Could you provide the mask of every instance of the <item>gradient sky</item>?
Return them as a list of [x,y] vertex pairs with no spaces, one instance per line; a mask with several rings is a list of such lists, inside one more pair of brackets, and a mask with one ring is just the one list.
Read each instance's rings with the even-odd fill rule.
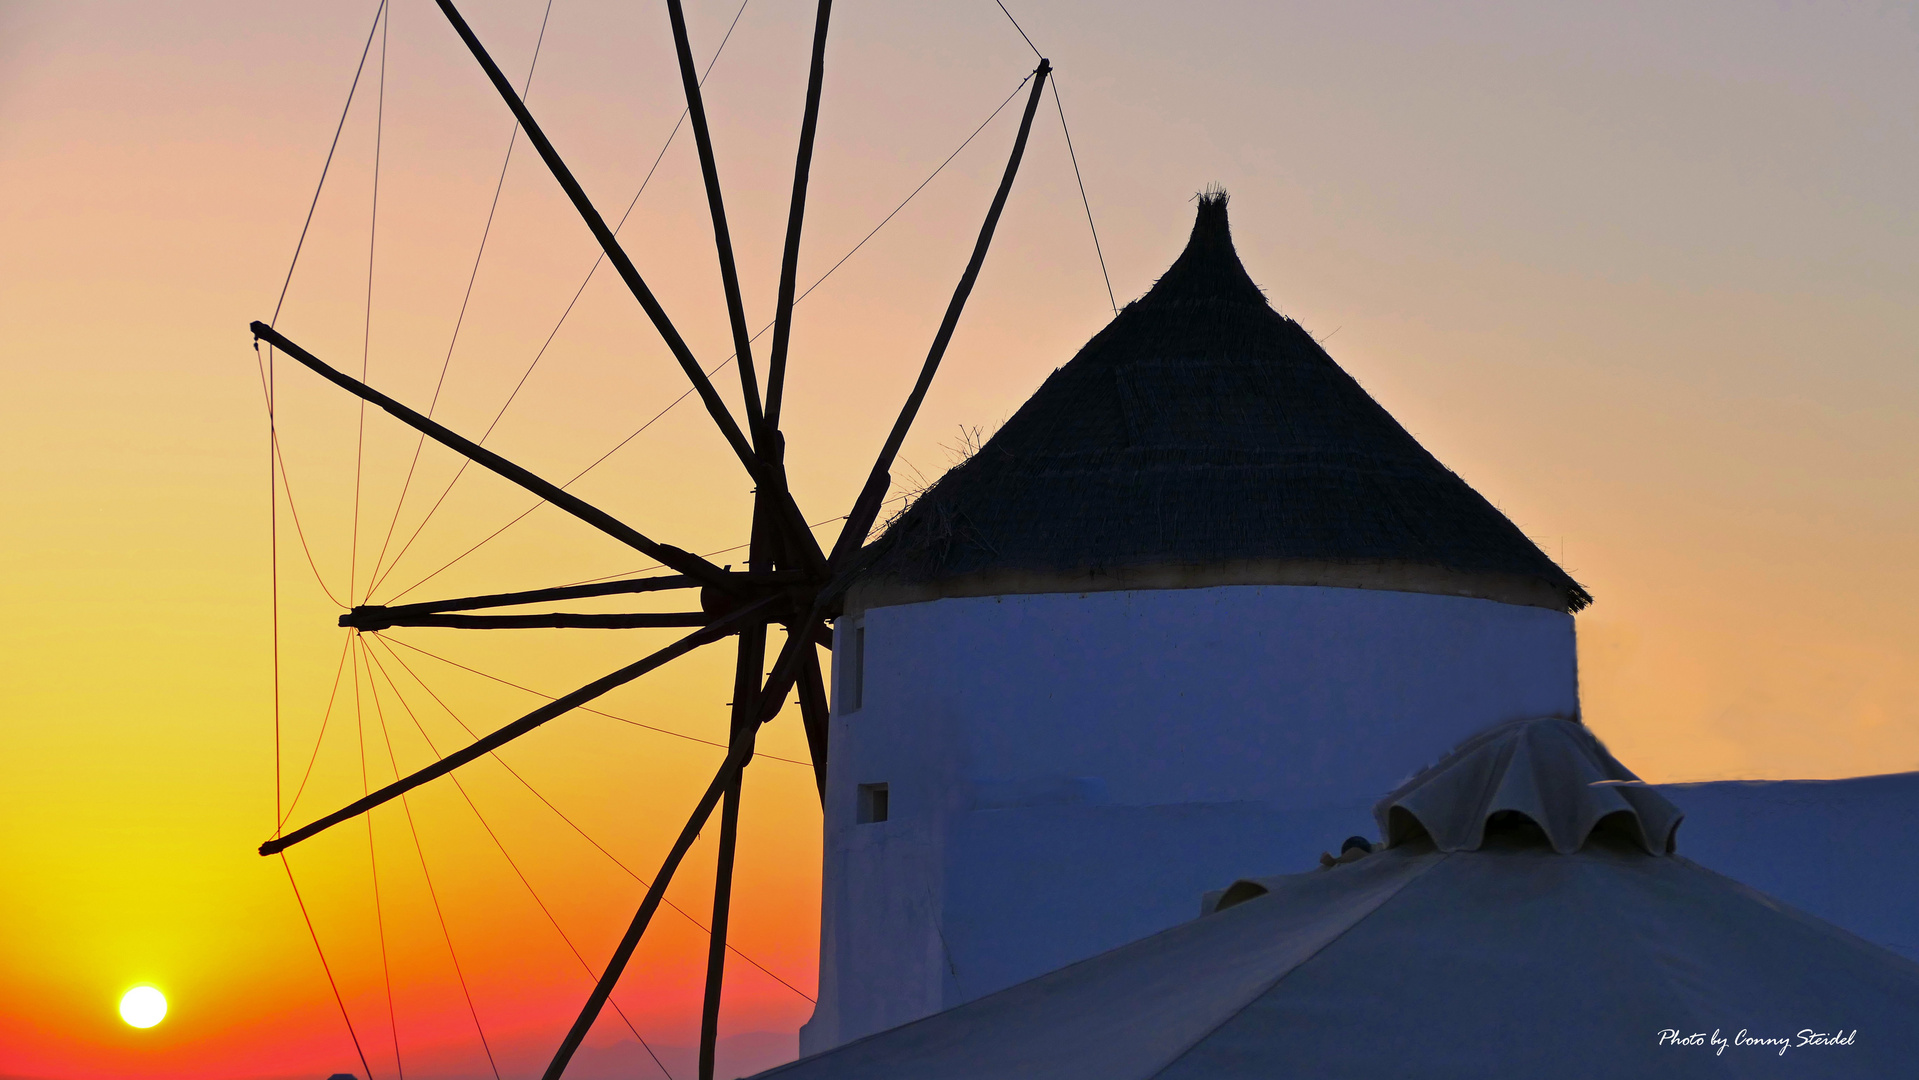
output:
[[[1278,308],[1319,336],[1339,361],[1438,456],[1507,512],[1598,599],[1578,620],[1586,717],[1627,763],[1649,778],[1829,777],[1919,768],[1919,16],[1910,4],[1009,4],[1055,65],[1116,295],[1138,296],[1179,252],[1194,192],[1230,190],[1243,261]],[[252,855],[275,812],[266,451],[263,399],[245,323],[270,317],[375,4],[0,2],[0,1075],[263,1077],[359,1070],[278,862]],[[279,325],[340,368],[424,404],[448,350],[512,122],[430,3],[397,4],[385,64],[378,229],[367,283],[377,81],[362,84]],[[1011,108],[799,309],[787,422],[796,494],[814,519],[843,513],[932,335],[1013,137]],[[1034,62],[991,1],[931,6],[840,0],[801,279],[811,282],[883,217],[1010,93]],[[969,313],[895,476],[938,476],[964,427],[991,431],[1111,316],[1056,114],[1042,115]],[[292,797],[344,654],[352,661],[296,817],[337,804],[539,700],[408,649],[370,649],[353,712],[353,662],[281,508],[282,800]],[[548,1050],[585,991],[585,975],[457,791],[442,781],[410,801],[475,1008],[504,1063],[520,1068]],[[590,194],[616,218],[663,144],[681,105],[664,10],[603,0],[556,0],[529,101]],[[436,414],[459,431],[484,429],[579,287],[596,249],[522,142],[501,199]],[[551,478],[587,465],[681,394],[685,379],[610,275],[596,276],[488,444]],[[751,0],[707,87],[734,229],[755,322],[769,318],[811,24],[810,4]],[[583,714],[523,740],[502,756],[614,856],[647,875],[718,758],[718,750]],[[324,588],[362,595],[415,445],[394,423],[368,422],[353,556],[356,411],[350,400],[289,364],[277,373],[289,481]],[[697,408],[667,413],[575,490],[652,534],[701,552],[743,541],[748,483]],[[764,758],[753,766],[735,941],[807,992],[813,989],[818,897],[818,817],[807,769]],[[382,904],[403,1051],[413,1075],[488,1076],[402,811],[374,815]],[[641,888],[494,762],[461,776],[474,805],[596,967]],[[663,301],[710,364],[729,352],[696,161],[682,132],[621,234]],[[295,850],[291,859],[377,1075],[392,1074],[365,828],[352,825]],[[528,687],[559,693],[663,642],[662,632],[411,630],[393,638]],[[644,562],[545,509],[409,593],[411,599],[559,583],[631,571]],[[703,936],[665,912],[617,999],[649,1041],[685,1048],[695,1034]],[[529,504],[516,488],[468,475],[374,591],[376,601],[403,591]],[[724,738],[726,657],[718,649],[608,697],[605,710],[700,739]],[[765,974],[729,966],[728,1032],[792,1032],[810,1007]],[[474,0],[473,25],[516,81],[526,75],[543,0]],[[160,986],[174,1012],[159,1028],[133,1032],[113,1012],[120,993],[140,981]],[[428,448],[390,553],[455,468]],[[694,52],[717,47],[738,1],[692,2]],[[697,913],[710,899],[710,837],[670,895]],[[804,758],[803,741],[783,720],[762,747]]]

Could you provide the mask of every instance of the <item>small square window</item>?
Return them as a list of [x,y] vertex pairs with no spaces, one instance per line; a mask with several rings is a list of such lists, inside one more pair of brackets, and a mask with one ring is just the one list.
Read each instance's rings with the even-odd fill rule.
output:
[[856,817],[857,823],[874,823],[887,821],[889,814],[889,791],[887,783],[859,784]]

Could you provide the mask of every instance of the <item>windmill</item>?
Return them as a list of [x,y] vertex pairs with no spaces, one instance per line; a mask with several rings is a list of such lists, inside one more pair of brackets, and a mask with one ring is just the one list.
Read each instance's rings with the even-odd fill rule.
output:
[[[521,628],[526,627],[693,628],[681,639],[565,694],[409,775],[260,845],[261,856],[275,855],[476,760],[534,729],[703,646],[733,639],[737,651],[726,756],[692,809],[620,941],[544,1073],[560,1077],[607,1002],[697,836],[717,811],[720,820],[716,880],[701,1019],[699,1075],[713,1075],[743,777],[762,726],[773,721],[795,690],[815,777],[823,794],[829,758],[826,693],[817,649],[830,642],[825,625],[868,559],[867,537],[892,486],[890,471],[936,374],[983,265],[1019,168],[1051,65],[1042,57],[1033,73],[1016,137],[977,239],[912,388],[831,548],[818,543],[787,484],[781,419],[801,242],[820,103],[832,0],[819,0],[779,281],[775,318],[763,381],[754,356],[707,118],[680,0],[666,4],[708,205],[744,405],[744,416],[736,416],[523,100],[451,0],[435,0],[678,363],[754,486],[751,537],[745,570],[732,569],[655,538],[322,360],[265,321],[250,324],[254,338],[446,448],[649,557],[672,574],[385,606],[361,604],[340,617],[340,625],[365,633],[393,627]],[[494,609],[655,592],[680,592],[698,599],[683,612],[631,614],[490,614]],[[775,625],[785,628],[785,644],[769,658],[768,635]]]

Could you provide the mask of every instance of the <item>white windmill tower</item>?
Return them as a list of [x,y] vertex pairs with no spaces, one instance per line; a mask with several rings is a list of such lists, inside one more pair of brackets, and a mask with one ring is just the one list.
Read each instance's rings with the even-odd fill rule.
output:
[[1203,196],[1187,249],[1145,297],[1127,306],[969,459],[952,470],[891,525],[836,622],[819,1006],[801,1041],[808,1053],[960,1003],[1191,918],[1201,892],[1254,866],[1289,866],[1368,826],[1373,801],[1474,732],[1501,721],[1578,714],[1573,616],[1591,597],[1499,511],[1417,444],[1299,325],[1272,310],[1231,246],[1224,194]]

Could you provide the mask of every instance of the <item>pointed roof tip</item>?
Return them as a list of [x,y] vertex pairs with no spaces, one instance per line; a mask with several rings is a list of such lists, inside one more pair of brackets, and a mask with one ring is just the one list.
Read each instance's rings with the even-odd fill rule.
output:
[[1196,215],[1188,247],[1197,244],[1222,245],[1228,252],[1233,250],[1228,212],[1229,195],[1225,189],[1215,184],[1208,187],[1195,195]]
[[1222,186],[1213,183],[1195,195],[1196,215],[1190,238],[1181,255],[1140,301],[1151,304],[1220,301],[1268,306],[1265,295],[1243,267],[1234,247],[1227,210],[1230,196]]
[[1227,229],[1227,208],[1230,198],[1228,191],[1221,185],[1213,183],[1194,195],[1197,206],[1195,233],[1202,229]]

